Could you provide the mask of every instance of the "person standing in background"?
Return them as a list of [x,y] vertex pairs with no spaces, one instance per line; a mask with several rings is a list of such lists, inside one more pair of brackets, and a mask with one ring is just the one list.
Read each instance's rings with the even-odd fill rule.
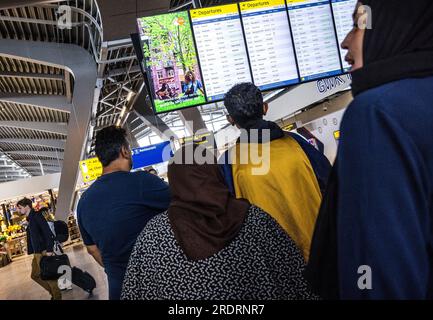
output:
[[40,266],[40,262],[43,256],[49,256],[54,254],[53,251],[55,237],[50,228],[42,213],[36,212],[33,208],[31,199],[23,198],[17,204],[17,208],[21,215],[26,215],[28,220],[27,233],[27,251],[29,255],[33,254],[31,278],[51,294],[51,300],[62,300],[62,295],[58,285],[57,280],[52,280],[46,281],[41,279],[40,274],[41,273]]

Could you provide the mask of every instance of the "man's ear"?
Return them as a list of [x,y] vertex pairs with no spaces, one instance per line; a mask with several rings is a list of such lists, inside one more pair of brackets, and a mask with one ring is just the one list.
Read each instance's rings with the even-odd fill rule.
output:
[[268,103],[265,102],[263,105],[263,114],[265,117],[269,109],[269,107]]
[[229,123],[233,126],[235,126],[235,122],[231,116],[229,115],[227,115],[227,119]]
[[126,159],[130,159],[132,156],[130,151],[128,147],[122,146],[120,152],[122,157]]

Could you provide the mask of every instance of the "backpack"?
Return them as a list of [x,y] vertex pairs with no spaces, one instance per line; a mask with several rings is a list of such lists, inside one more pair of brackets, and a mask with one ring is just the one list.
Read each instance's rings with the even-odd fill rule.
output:
[[63,221],[59,220],[53,222],[55,231],[56,239],[58,242],[62,243],[67,241],[69,237],[69,231],[67,223]]

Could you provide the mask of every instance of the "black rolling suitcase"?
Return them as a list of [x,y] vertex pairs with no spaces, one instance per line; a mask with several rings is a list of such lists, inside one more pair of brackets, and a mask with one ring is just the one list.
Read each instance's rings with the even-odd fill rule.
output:
[[72,283],[89,293],[90,297],[91,295],[92,297],[93,291],[96,287],[96,282],[94,278],[88,273],[76,267],[72,267]]

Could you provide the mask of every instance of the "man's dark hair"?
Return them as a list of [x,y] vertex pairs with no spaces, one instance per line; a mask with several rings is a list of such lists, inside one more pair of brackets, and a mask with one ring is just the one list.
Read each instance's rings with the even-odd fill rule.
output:
[[247,128],[258,120],[263,118],[263,97],[262,93],[258,87],[251,83],[242,83],[236,85],[232,88],[229,91],[225,96],[224,101],[225,106],[230,116],[240,127]]
[[28,206],[31,208],[32,208],[32,202],[31,200],[27,198],[24,198],[22,199],[17,202],[17,206],[25,207]]
[[96,155],[104,167],[108,166],[110,163],[119,158],[122,146],[129,148],[129,144],[127,139],[127,135],[126,131],[122,128],[114,126],[110,126],[103,129],[96,134],[95,151]]

